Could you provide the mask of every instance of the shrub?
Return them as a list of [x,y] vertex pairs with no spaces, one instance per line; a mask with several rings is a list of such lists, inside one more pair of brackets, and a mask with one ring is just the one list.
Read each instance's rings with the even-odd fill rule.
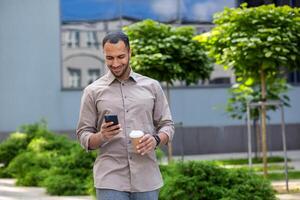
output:
[[46,187],[48,194],[65,195],[84,195],[93,193],[93,190],[89,187],[91,187],[93,162],[94,162],[96,156],[95,152],[88,153],[80,147],[80,145],[76,143],[72,148],[69,154],[63,155],[53,162],[52,168],[49,171],[48,175],[43,182],[42,186]]
[[160,162],[162,161],[162,159],[165,155],[163,151],[159,148],[158,147],[155,151],[157,160]]
[[235,199],[244,200],[252,199],[269,200],[274,200],[276,199],[270,183],[266,180],[249,171],[243,170],[224,169],[208,162],[191,161],[186,163],[176,163],[166,166],[161,166],[162,173],[165,181],[165,185],[160,192],[160,199],[165,200],[182,199],[193,200],[197,200],[201,199],[206,200],[237,200]]
[[76,195],[95,194],[93,184],[92,173],[93,163],[96,156],[96,152],[86,153],[80,146],[77,141],[72,141],[65,136],[57,135],[48,130],[45,122],[42,121],[34,124],[24,125],[19,129],[24,133],[14,133],[6,140],[0,144],[0,159],[1,163],[4,163],[4,167],[0,167],[0,176],[5,177],[11,176],[17,179],[17,185],[32,186],[45,186],[48,192],[48,193],[56,195]]
[[71,174],[56,174],[50,173],[44,181],[44,186],[46,186],[47,192],[48,193],[52,195],[83,195],[87,194],[87,189],[84,180],[80,179],[79,177],[75,177]]
[[36,152],[51,151],[54,155],[56,154],[63,155],[68,154],[72,151],[72,147],[77,145],[77,142],[73,141],[72,141],[65,136],[60,135],[56,135],[52,133],[52,135],[47,135],[47,137],[43,137],[39,136],[32,139],[27,148],[29,151]]
[[25,151],[26,150],[28,145],[31,141],[33,139],[37,137],[43,137],[49,139],[54,137],[53,135],[47,128],[46,122],[42,120],[42,121],[34,124],[24,125],[20,128],[21,133],[19,132],[13,133],[5,140],[1,143],[0,144],[0,161],[4,166],[0,168],[0,177],[10,177],[12,176],[6,169],[10,162],[19,154]]
[[53,137],[53,133],[52,132],[48,130],[47,126],[47,122],[44,120],[40,120],[42,121],[33,124],[29,124],[23,125],[20,127],[20,132],[26,133],[29,140],[29,141],[34,138],[36,137],[40,137],[51,138]]
[[12,134],[9,137],[1,143],[0,144],[0,163],[1,163],[6,167],[11,160],[18,154],[26,149],[28,143],[28,139],[26,134],[17,132]]
[[47,152],[38,152],[40,153],[26,151],[16,156],[10,163],[7,169],[9,173],[13,175],[14,178],[18,178],[17,179],[16,185],[31,186],[39,186],[41,182],[45,177],[47,173],[47,170],[50,168],[51,164],[51,157],[52,157],[51,153]]
[[25,150],[27,146],[28,142],[28,138],[26,134],[17,132],[16,133],[12,133],[8,138],[1,143],[0,144],[0,164],[2,165],[0,168],[0,177],[5,178],[10,178],[13,176],[12,175],[7,169],[7,167],[13,158]]

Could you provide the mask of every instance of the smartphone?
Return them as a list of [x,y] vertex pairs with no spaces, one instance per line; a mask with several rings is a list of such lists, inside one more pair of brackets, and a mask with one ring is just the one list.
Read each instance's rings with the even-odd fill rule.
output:
[[113,122],[113,124],[111,126],[119,124],[117,115],[104,115],[105,122]]

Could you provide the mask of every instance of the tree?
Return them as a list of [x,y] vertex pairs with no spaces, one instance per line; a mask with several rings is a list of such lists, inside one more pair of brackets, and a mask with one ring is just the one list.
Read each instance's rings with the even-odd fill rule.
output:
[[[201,41],[210,49],[209,54],[216,59],[217,63],[233,68],[237,77],[241,77],[245,80],[251,78],[260,84],[260,101],[264,102],[267,100],[266,83],[273,84],[277,78],[283,78],[285,71],[292,70],[300,68],[300,52],[298,49],[300,45],[300,19],[299,8],[292,8],[288,6],[276,7],[273,5],[265,5],[248,9],[246,4],[242,4],[240,8],[226,8],[223,12],[219,13],[214,16],[214,22],[216,25],[209,33],[198,38]],[[261,107],[262,133],[262,145],[264,169],[264,175],[267,176],[266,135],[266,107],[263,103]]]
[[[198,82],[199,79],[208,79],[213,68],[210,61],[207,56],[204,49],[201,44],[192,38],[197,34],[194,28],[190,26],[174,27],[151,20],[145,20],[124,28],[124,31],[129,35],[132,53],[131,62],[131,67],[137,72],[163,82],[167,83],[167,97],[170,105],[169,85],[173,85],[174,81],[185,81],[187,85]],[[171,146],[169,144],[169,160],[170,158],[170,151]]]
[[[260,101],[261,94],[260,91],[260,85],[252,79],[250,78],[244,82],[238,82],[243,80],[243,78],[237,78],[237,83],[232,86],[229,90],[229,98],[226,106],[226,110],[230,117],[234,119],[246,119],[247,103],[251,102],[256,102]],[[285,94],[288,90],[288,84],[286,83],[286,79],[280,78],[282,79],[274,79],[274,83],[267,83],[267,99],[278,100],[283,102],[284,106],[289,106],[289,97]],[[260,148],[261,140],[260,140],[258,123],[259,117],[259,108],[255,107],[250,110],[250,116],[253,122],[254,135],[256,138],[256,152],[255,156],[257,157],[257,153],[260,152]],[[266,109],[275,111],[279,107],[273,106],[268,106]]]

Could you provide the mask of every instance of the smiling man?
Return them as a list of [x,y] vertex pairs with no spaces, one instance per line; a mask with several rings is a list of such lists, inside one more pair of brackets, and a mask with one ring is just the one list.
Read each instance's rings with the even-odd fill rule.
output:
[[[174,125],[166,98],[158,81],[152,79],[133,72],[129,64],[131,51],[128,36],[122,32],[115,32],[107,34],[103,40],[103,51],[106,64],[109,70],[108,73],[85,88],[82,96],[79,120],[77,128],[77,136],[82,146],[88,150],[100,150],[99,154],[94,164],[94,184],[96,188],[97,196],[97,200],[157,200],[160,188],[162,187],[163,183],[158,164],[156,161],[155,148],[160,145],[166,144],[172,139],[174,132]],[[144,135],[140,140],[136,151],[131,142],[128,134],[133,130],[143,131]],[[105,122],[104,116],[113,114],[117,115],[119,124],[113,125],[113,122]]]

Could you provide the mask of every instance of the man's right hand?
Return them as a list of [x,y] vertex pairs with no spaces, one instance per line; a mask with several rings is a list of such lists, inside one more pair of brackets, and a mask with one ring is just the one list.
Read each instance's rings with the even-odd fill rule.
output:
[[101,126],[101,130],[99,134],[101,135],[102,139],[104,142],[108,141],[116,135],[122,131],[121,126],[120,124],[114,125],[113,126],[113,122],[103,122],[103,124]]
[[116,135],[122,131],[121,126],[120,124],[112,126],[113,122],[103,122],[103,124],[101,126],[101,131],[97,132],[96,134],[92,134],[90,138],[89,139],[89,148],[92,149],[97,149],[104,143],[108,141],[114,137]]

